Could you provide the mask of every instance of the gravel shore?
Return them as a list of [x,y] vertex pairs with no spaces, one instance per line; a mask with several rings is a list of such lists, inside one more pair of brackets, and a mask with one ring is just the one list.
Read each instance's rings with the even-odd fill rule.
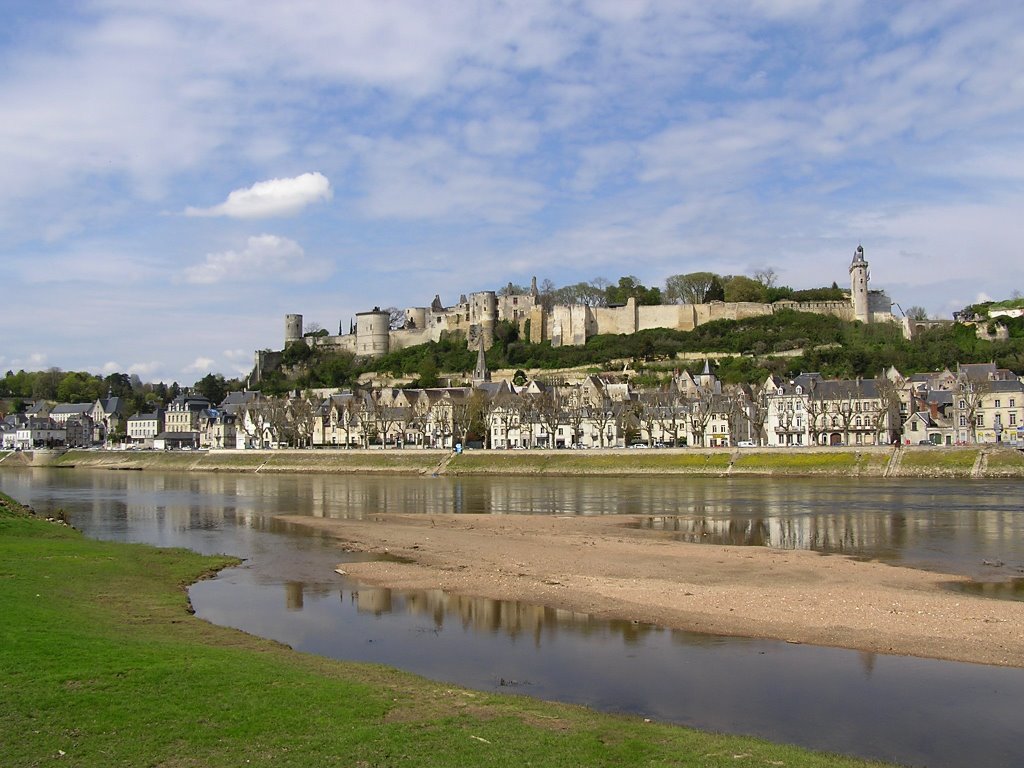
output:
[[810,552],[681,543],[658,531],[631,527],[632,517],[465,516],[376,514],[357,521],[285,516],[288,521],[325,530],[349,550],[389,553],[404,560],[345,564],[350,577],[369,584],[400,589],[440,589],[459,594],[548,605],[603,617],[641,621],[681,630],[764,638],[885,653],[1019,667],[1024,667],[1024,603],[989,599],[952,591],[948,586],[965,578]]

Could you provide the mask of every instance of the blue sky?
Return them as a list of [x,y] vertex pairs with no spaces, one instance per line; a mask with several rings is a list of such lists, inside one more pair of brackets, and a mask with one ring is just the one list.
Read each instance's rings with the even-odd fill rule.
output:
[[582,2],[262,2],[235,0],[0,2],[0,256],[4,286],[0,325],[0,368],[136,372],[143,380],[191,383],[212,370],[232,377],[249,371],[254,349],[282,346],[284,313],[298,313],[332,331],[371,306],[425,306],[436,293],[449,305],[461,294],[547,278],[557,285],[630,274],[659,286],[668,275],[701,270],[743,275],[770,266],[793,288],[845,283],[853,250],[864,244],[873,282],[904,307],[920,304],[939,317],[981,298],[1006,298],[1024,286],[1024,5],[1017,2],[877,2],[794,0],[705,3],[604,1]]

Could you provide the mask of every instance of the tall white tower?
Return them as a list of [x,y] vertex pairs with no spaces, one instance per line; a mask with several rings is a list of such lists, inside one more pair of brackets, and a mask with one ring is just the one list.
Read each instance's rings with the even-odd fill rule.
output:
[[862,245],[858,245],[849,269],[851,284],[851,297],[854,319],[866,323],[870,322],[868,295],[868,283],[869,279],[868,264],[865,259]]

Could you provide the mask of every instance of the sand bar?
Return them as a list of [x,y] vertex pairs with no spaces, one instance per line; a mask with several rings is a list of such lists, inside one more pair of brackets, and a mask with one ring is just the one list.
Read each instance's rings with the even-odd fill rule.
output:
[[1024,667],[1024,604],[950,591],[948,585],[966,578],[811,552],[682,543],[663,532],[634,527],[637,517],[482,516],[375,514],[360,520],[336,520],[287,515],[283,519],[329,532],[347,549],[392,554],[408,560],[344,564],[350,577],[369,584],[400,589],[440,589],[458,594],[547,605],[602,617],[640,621],[680,630],[764,638],[885,653],[1019,667]]

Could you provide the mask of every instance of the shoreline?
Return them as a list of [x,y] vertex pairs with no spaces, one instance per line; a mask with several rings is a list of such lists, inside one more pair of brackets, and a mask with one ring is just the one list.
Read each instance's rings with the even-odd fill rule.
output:
[[631,620],[683,631],[772,639],[870,652],[1024,668],[1024,602],[995,600],[951,590],[949,584],[970,582],[969,578],[805,551],[780,550],[678,542],[657,531],[627,527],[633,516],[615,518],[374,514],[363,520],[336,520],[284,514],[278,518],[325,532],[347,549],[390,555],[389,561],[344,564],[346,575],[368,585],[407,590],[441,590],[467,596],[532,603],[590,614],[598,618]]
[[212,450],[208,451],[118,451],[74,449],[58,455],[35,456],[11,453],[0,459],[0,469],[34,466],[128,470],[289,473],[347,473],[425,475],[501,475],[600,476],[679,475],[718,477],[741,476],[811,476],[901,478],[972,478],[985,479],[1024,478],[1024,451],[1009,446],[979,445],[962,447],[848,447],[754,448],[605,449],[581,451],[540,449],[513,451],[470,450],[458,455],[446,450],[411,448],[396,450],[285,449],[265,451]]

